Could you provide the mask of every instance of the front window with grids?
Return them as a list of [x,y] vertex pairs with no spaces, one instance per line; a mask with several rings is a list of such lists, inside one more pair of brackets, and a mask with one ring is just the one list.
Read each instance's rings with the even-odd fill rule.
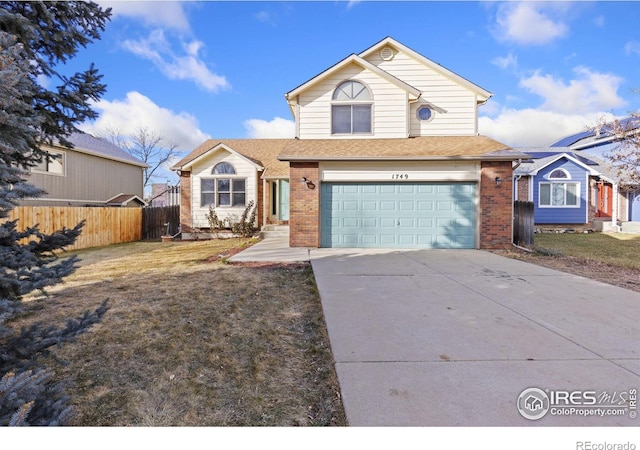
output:
[[226,207],[241,207],[245,206],[246,200],[246,178],[237,178],[235,169],[232,165],[226,162],[221,162],[214,167],[210,177],[201,178],[201,206]]
[[580,187],[579,183],[573,182],[568,182],[571,178],[569,172],[564,169],[554,169],[548,176],[548,182],[541,182],[539,185],[539,207],[579,207],[579,197]]
[[372,95],[368,88],[363,84],[357,81],[350,80],[342,83],[335,89],[332,98],[331,112],[332,116],[331,122],[332,130],[332,134],[369,134],[372,130]]

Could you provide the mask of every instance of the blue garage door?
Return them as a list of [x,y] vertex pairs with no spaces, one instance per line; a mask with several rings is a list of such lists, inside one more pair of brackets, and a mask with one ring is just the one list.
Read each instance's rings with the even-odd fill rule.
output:
[[321,231],[323,247],[398,248],[475,248],[476,230],[475,183],[322,183]]

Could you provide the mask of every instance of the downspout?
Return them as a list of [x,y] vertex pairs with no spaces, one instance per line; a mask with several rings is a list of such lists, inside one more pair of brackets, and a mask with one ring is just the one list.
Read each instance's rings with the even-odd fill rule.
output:
[[617,232],[621,232],[621,227],[617,225],[618,205],[618,183],[612,183],[612,188],[613,186],[612,193],[612,228]]
[[[512,167],[512,170],[516,170],[522,163],[522,159],[518,159],[518,161],[515,165],[515,166]],[[522,175],[518,176],[521,177],[521,176]]]
[[[411,105],[418,102],[420,100],[422,93],[419,94],[417,98],[413,100],[409,99],[408,102],[406,120],[406,133],[407,137],[411,137]],[[409,95],[407,92],[407,96]]]
[[262,177],[263,191],[262,206],[263,211],[262,218],[262,228],[263,230],[267,223],[267,191],[268,185],[267,181],[264,177],[264,172]]

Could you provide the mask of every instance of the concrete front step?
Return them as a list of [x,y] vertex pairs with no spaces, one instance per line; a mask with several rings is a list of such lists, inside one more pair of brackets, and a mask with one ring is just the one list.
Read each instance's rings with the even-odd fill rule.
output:
[[262,239],[274,237],[289,237],[289,225],[269,225],[265,225],[260,232],[260,238]]
[[622,222],[621,227],[621,232],[626,233],[640,233],[640,222]]

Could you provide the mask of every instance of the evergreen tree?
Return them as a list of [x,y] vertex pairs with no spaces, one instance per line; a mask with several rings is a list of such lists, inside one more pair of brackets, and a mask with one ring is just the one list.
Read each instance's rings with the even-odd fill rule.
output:
[[[8,323],[22,312],[21,297],[34,290],[43,290],[73,272],[77,260],[73,258],[58,258],[57,251],[73,244],[81,232],[83,224],[48,235],[41,233],[35,225],[18,232],[17,222],[6,220],[19,200],[40,195],[41,191],[27,182],[28,170],[48,156],[40,144],[58,142],[68,147],[73,145],[65,138],[76,130],[76,124],[97,116],[90,106],[90,101],[99,99],[106,89],[97,70],[92,66],[85,71],[65,76],[56,69],[76,55],[79,49],[99,38],[112,12],[92,2],[17,2],[0,2],[0,220],[5,219],[0,225],[0,425],[63,425],[70,414],[69,400],[61,382],[53,381],[49,371],[37,367],[38,360],[52,347],[71,340],[99,320],[107,309],[105,302],[93,312],[87,312],[80,318],[69,320],[66,327],[60,329],[37,323],[17,333]],[[44,76],[59,85],[50,91],[37,81]]]

